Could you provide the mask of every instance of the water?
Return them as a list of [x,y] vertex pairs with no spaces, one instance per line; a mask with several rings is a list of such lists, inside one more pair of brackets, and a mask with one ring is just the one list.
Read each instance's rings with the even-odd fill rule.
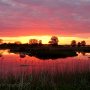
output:
[[9,50],[0,50],[0,77],[5,77],[11,74],[18,76],[19,75],[23,73],[28,74],[37,73],[35,74],[40,73],[42,73],[40,72],[46,71],[52,74],[56,74],[58,72],[63,73],[67,73],[82,72],[90,71],[90,53],[78,53],[77,52],[78,56],[72,57],[63,58],[53,59],[54,60],[50,59],[44,60],[43,59],[39,59],[35,57],[31,57],[27,55],[21,54],[10,53]]

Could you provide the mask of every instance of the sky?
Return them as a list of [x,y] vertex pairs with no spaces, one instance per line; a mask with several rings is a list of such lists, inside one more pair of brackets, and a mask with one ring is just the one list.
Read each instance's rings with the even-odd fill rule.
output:
[[[11,37],[16,40],[18,38],[16,37],[23,38],[22,40],[22,42],[25,37],[29,39],[30,37],[31,35],[33,39],[33,36],[37,36],[39,39],[42,35],[43,38],[48,37],[53,35],[57,35],[58,37],[62,37],[66,40],[69,41],[67,40],[75,39],[80,40],[84,39],[90,43],[90,0],[0,0],[0,38],[9,39],[10,41],[10,37]],[[76,38],[73,38],[74,37]]]

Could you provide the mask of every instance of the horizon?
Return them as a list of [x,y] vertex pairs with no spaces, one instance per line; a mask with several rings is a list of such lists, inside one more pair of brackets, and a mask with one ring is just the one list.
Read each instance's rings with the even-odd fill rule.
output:
[[[23,45],[25,43],[29,43],[29,40],[32,39],[42,40],[42,44],[48,44],[48,43],[50,40],[52,36],[46,35],[48,36],[25,36],[11,37],[0,37],[0,39],[3,39],[3,42],[6,43],[13,43],[17,41],[20,41]],[[71,44],[72,39],[73,40],[76,40],[76,42],[80,42],[84,40],[85,40],[87,45],[90,45],[90,38],[74,37],[70,37],[66,36],[62,37],[64,36],[57,36],[59,40],[59,43],[57,44],[62,45],[67,45]]]

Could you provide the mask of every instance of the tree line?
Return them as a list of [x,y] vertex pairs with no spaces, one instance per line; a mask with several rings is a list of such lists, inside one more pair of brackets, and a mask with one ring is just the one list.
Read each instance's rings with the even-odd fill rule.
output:
[[[57,36],[52,36],[48,43],[48,44],[53,46],[57,46],[59,42],[59,40]],[[72,40],[70,45],[73,47],[78,46],[78,47],[82,46],[86,46],[86,41],[84,41],[84,40],[80,42],[76,42],[76,40]],[[30,38],[29,43],[26,44],[35,45],[42,45],[42,40],[32,39],[31,40]],[[23,44],[19,41],[15,41],[14,44]],[[3,44],[4,43],[2,38],[1,40],[0,38],[0,44]]]

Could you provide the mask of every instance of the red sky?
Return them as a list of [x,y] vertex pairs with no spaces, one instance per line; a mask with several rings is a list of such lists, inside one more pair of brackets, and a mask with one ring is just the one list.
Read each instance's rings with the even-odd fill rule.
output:
[[38,36],[42,35],[47,36],[47,35],[51,36],[54,35],[72,37],[76,37],[89,40],[90,38],[90,4],[90,0],[0,0],[0,37],[9,37],[26,36]]

